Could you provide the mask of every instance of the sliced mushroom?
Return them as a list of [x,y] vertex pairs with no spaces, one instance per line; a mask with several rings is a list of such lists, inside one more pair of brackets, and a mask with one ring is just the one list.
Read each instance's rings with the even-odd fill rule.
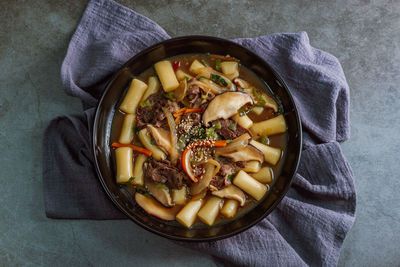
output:
[[266,107],[270,108],[274,110],[274,112],[278,112],[278,105],[276,101],[271,97],[265,94],[262,94],[263,99],[264,97],[265,103],[265,107]]
[[179,101],[183,100],[186,95],[188,87],[187,81],[186,79],[182,79],[184,80],[180,81],[179,86],[174,92],[175,97],[177,101]]
[[147,125],[147,128],[149,132],[150,132],[158,146],[165,152],[168,153],[171,151],[171,146],[170,135],[169,131],[166,130],[162,128],[158,128],[153,126],[154,125]]
[[171,208],[167,208],[159,204],[156,200],[151,197],[147,197],[144,195],[139,193],[135,193],[135,200],[138,205],[149,214],[153,216],[163,220],[170,221],[175,220],[176,214],[180,211],[181,207],[182,206],[175,206]]
[[248,103],[253,104],[253,101],[250,95],[244,93],[238,92],[226,92],[216,96],[209,104],[207,108],[203,114],[202,120],[204,125],[207,126],[209,122],[220,118],[227,119],[236,114],[241,107]]
[[232,81],[234,81],[235,85],[244,89],[246,89],[251,87],[251,84],[244,80],[239,78],[236,78]]
[[146,180],[146,186],[151,194],[152,194],[154,198],[158,200],[159,202],[165,206],[169,207],[173,206],[173,203],[167,186],[163,184],[157,184],[151,181]]
[[225,188],[218,191],[214,191],[213,190],[212,195],[218,196],[217,197],[230,199],[237,200],[240,204],[240,206],[243,206],[245,203],[246,199],[245,195],[242,190],[237,187],[234,185],[230,185]]
[[245,133],[240,136],[234,139],[230,142],[224,147],[216,148],[215,151],[215,155],[221,155],[231,153],[237,151],[239,151],[244,148],[248,145],[250,140],[251,140],[251,135],[250,137],[249,133]]
[[226,152],[218,153],[218,155],[219,155],[230,158],[235,162],[242,161],[250,161],[254,160],[258,161],[261,163],[265,162],[264,161],[264,157],[263,153],[253,146],[249,145],[248,145],[243,148],[242,149],[231,152]]

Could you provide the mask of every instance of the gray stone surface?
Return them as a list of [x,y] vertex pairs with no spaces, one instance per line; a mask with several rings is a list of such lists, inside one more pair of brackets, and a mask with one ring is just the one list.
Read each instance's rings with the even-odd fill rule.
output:
[[[195,34],[213,35],[228,38],[256,36],[276,32],[288,32],[307,31],[313,46],[333,53],[341,61],[351,89],[351,101],[352,139],[343,144],[343,149],[355,172],[358,195],[357,220],[344,244],[339,262],[340,266],[400,266],[400,196],[398,192],[400,187],[399,141],[400,123],[400,3],[396,1],[333,1],[323,4],[312,1],[198,1],[123,1],[119,2],[155,20],[172,36]],[[81,108],[78,100],[66,96],[61,89],[59,70],[70,38],[88,1],[4,1],[0,2],[0,126],[0,215],[0,266],[39,265],[73,265],[77,266],[142,265],[189,266],[214,265],[209,257],[183,248],[143,230],[129,221],[108,221],[50,220],[45,217],[41,176],[41,146],[43,129],[51,119],[57,115],[79,113]]]

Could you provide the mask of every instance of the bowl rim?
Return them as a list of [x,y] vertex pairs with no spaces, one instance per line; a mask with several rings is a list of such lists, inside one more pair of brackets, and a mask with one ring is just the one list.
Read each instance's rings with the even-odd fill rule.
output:
[[[97,175],[101,183],[103,188],[116,207],[121,211],[132,221],[146,230],[155,234],[171,240],[193,242],[206,242],[219,240],[231,237],[249,229],[267,217],[276,207],[286,195],[290,188],[299,166],[302,152],[302,145],[303,141],[302,130],[302,125],[298,109],[293,97],[287,85],[283,79],[275,69],[259,55],[247,48],[230,40],[214,36],[200,35],[185,35],[164,40],[156,43],[148,47],[136,54],[114,72],[104,87],[104,90],[97,104],[94,117],[92,136],[92,152],[94,156],[94,162]],[[293,105],[293,110],[299,130],[298,133],[299,144],[295,167],[292,171],[292,175],[289,182],[285,186],[280,195],[266,211],[258,218],[247,225],[228,233],[215,236],[198,238],[194,237],[183,237],[171,235],[154,229],[146,224],[139,221],[128,213],[116,199],[112,195],[112,193],[106,184],[101,172],[98,162],[96,151],[97,130],[99,123],[99,116],[101,105],[111,86],[122,71],[138,58],[146,54],[152,50],[157,46],[179,41],[186,41],[189,39],[195,39],[199,41],[224,42],[243,49],[258,60],[263,62],[269,69],[282,86],[281,86],[287,93],[290,101]]]

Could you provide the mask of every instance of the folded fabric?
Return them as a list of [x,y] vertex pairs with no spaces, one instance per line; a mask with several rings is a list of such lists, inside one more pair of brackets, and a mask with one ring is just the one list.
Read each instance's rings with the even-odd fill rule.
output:
[[[334,56],[311,47],[306,32],[294,34],[275,34],[253,38],[238,39],[234,41],[252,50],[265,59],[286,81],[299,109],[303,125],[304,149],[299,170],[287,195],[273,212],[259,224],[240,234],[221,241],[185,244],[215,256],[226,265],[275,266],[295,266],[308,265],[329,266],[337,264],[341,244],[354,221],[356,201],[353,174],[337,143],[349,139],[349,89],[340,64]],[[77,29],[70,42],[61,72],[65,93],[81,98],[84,109],[83,116],[62,116],[52,120],[44,134],[43,149],[43,178],[46,213],[49,218],[70,219],[118,219],[127,218],[110,201],[101,186],[95,172],[91,147],[91,135],[95,106],[104,89],[105,81],[127,60],[143,49],[170,37],[161,27],[149,19],[110,0],[93,0],[89,4]]]

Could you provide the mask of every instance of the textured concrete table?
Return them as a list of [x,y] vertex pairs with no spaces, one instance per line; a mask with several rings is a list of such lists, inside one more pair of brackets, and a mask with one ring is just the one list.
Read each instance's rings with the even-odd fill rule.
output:
[[[307,31],[313,46],[330,52],[340,59],[351,89],[351,101],[352,139],[343,145],[343,149],[355,172],[358,195],[357,220],[344,244],[339,262],[339,266],[391,266],[400,264],[400,193],[400,165],[399,161],[400,141],[400,5],[398,1],[331,1],[326,4],[318,4],[313,1],[299,1],[295,4],[288,1],[221,1],[209,3],[205,1],[156,1],[126,1],[119,1],[158,22],[172,36],[195,34],[213,35],[228,38],[257,36],[277,32],[290,32]],[[1,153],[0,170],[0,265],[68,265],[77,266],[142,265],[189,266],[214,265],[209,257],[177,246],[170,242],[145,231],[129,221],[60,221],[47,219],[44,214],[41,174],[41,146],[43,129],[53,117],[63,114],[79,113],[81,109],[79,101],[65,95],[61,88],[59,70],[70,38],[88,1],[49,1],[0,1],[0,93],[0,149]]]

